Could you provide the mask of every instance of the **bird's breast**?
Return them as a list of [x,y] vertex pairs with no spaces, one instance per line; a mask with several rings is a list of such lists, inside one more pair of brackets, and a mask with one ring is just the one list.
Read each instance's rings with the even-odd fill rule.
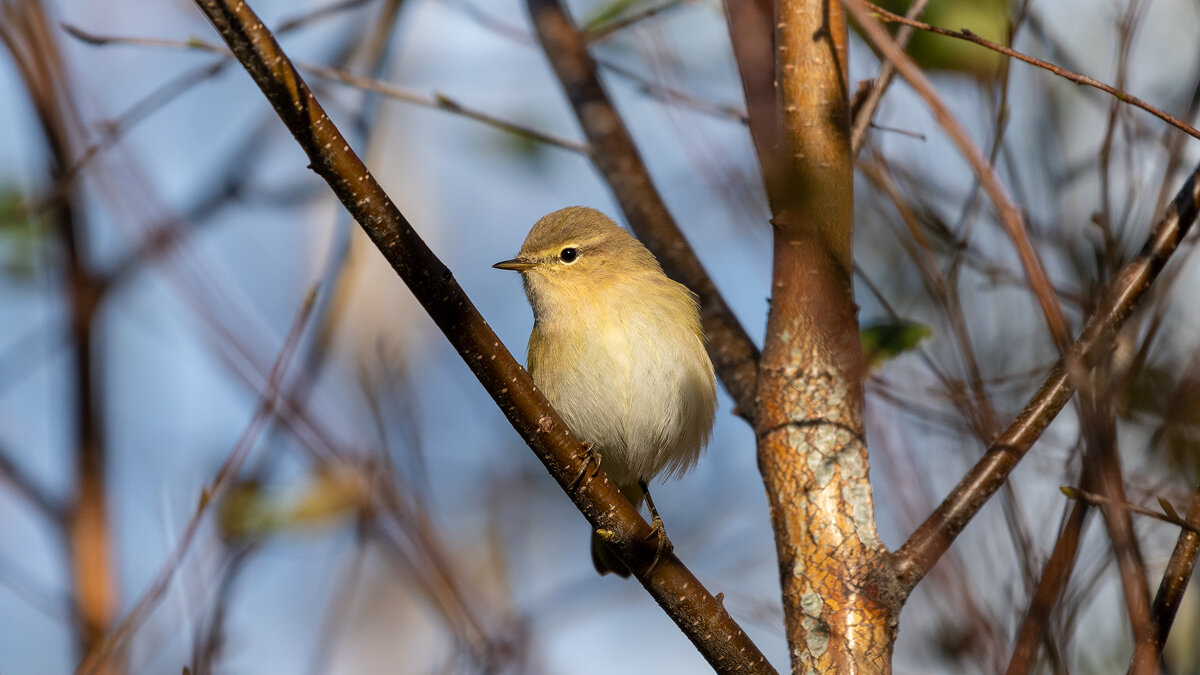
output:
[[619,308],[602,313],[579,313],[570,320],[537,320],[529,343],[529,367],[535,381],[577,436],[594,444],[603,456],[602,466],[619,486],[627,486],[665,471],[688,469],[697,458],[710,430],[716,398],[711,368],[698,333],[698,322],[690,305],[691,317],[671,302],[672,298],[625,297]]

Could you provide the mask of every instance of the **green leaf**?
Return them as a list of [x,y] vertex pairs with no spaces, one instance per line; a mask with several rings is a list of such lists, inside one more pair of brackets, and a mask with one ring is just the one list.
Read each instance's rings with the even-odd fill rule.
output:
[[585,22],[585,30],[592,30],[603,24],[616,19],[627,12],[630,8],[637,4],[638,0],[611,0],[607,4],[603,4],[596,8],[589,19]]
[[864,357],[870,369],[876,369],[885,362],[903,353],[914,349],[921,340],[934,334],[932,328],[923,324],[905,320],[899,320],[891,322],[877,322],[869,324],[860,330],[860,339]]
[[42,261],[46,260],[49,244],[49,232],[43,220],[28,212],[29,207],[21,191],[10,187],[0,187],[0,271],[12,277],[24,279],[33,279]]
[[252,481],[234,485],[219,503],[216,512],[216,522],[223,535],[228,539],[256,539],[267,535],[278,526],[278,519],[272,498],[264,493],[259,483]]
[[217,522],[223,534],[229,539],[254,539],[269,536],[287,530],[299,530],[319,527],[338,518],[358,512],[369,505],[370,498],[361,474],[351,470],[321,471],[312,476],[309,482],[296,491],[265,490],[256,482],[246,482],[233,486],[221,502],[217,512]]
[[[906,50],[916,63],[924,69],[964,73],[985,81],[993,80],[999,75],[1005,56],[982,46],[959,39],[916,30]],[[923,22],[953,31],[968,30],[981,37],[1005,45],[1009,26],[1010,0],[932,0],[919,18]],[[877,3],[892,12],[903,15],[911,4],[910,0],[885,0]],[[889,24],[889,29],[894,33],[899,26]]]

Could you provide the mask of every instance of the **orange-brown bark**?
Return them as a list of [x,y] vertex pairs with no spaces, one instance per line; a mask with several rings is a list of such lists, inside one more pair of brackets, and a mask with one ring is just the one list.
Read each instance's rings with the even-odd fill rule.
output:
[[840,4],[817,0],[792,0],[777,4],[777,141],[771,160],[764,163],[775,228],[774,270],[771,308],[759,377],[758,459],[769,497],[779,559],[793,672],[889,672],[895,619],[883,595],[871,584],[871,574],[888,555],[877,539],[862,422],[862,362],[851,282],[852,186],[845,52],[846,28]]

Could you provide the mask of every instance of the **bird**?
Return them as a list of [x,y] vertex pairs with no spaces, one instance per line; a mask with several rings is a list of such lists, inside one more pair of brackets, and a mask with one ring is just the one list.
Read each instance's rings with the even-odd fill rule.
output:
[[[535,382],[572,431],[598,455],[605,473],[636,508],[646,499],[661,546],[651,570],[669,542],[647,486],[656,476],[678,477],[695,466],[709,440],[717,408],[715,377],[701,325],[698,298],[690,289],[666,276],[654,255],[630,233],[596,209],[576,205],[549,213],[534,224],[515,258],[494,264],[494,268],[519,272],[535,319],[529,340],[527,368]],[[593,532],[592,559],[598,573],[629,577],[629,568]]]

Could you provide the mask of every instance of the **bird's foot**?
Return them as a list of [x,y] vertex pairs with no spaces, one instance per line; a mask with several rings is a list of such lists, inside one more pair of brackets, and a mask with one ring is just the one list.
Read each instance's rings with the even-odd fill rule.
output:
[[663,558],[671,554],[673,550],[673,545],[666,533],[664,524],[661,518],[657,514],[653,516],[651,523],[652,532],[646,536],[645,541],[653,537],[657,537],[657,546],[654,558],[645,573],[648,573],[654,570]]
[[585,477],[588,481],[599,472],[602,456],[594,449],[594,445],[591,442],[583,441],[583,451],[573,456],[573,459],[581,460],[582,464],[578,473],[571,482],[569,486],[570,492],[574,492],[583,484]]
[[649,493],[646,481],[642,480],[638,483],[652,516],[651,524],[652,532],[644,538],[648,540],[652,537],[657,537],[657,547],[654,559],[646,571],[648,573],[654,570],[664,556],[669,555],[673,550],[673,544],[666,535],[664,523],[659,514]]

